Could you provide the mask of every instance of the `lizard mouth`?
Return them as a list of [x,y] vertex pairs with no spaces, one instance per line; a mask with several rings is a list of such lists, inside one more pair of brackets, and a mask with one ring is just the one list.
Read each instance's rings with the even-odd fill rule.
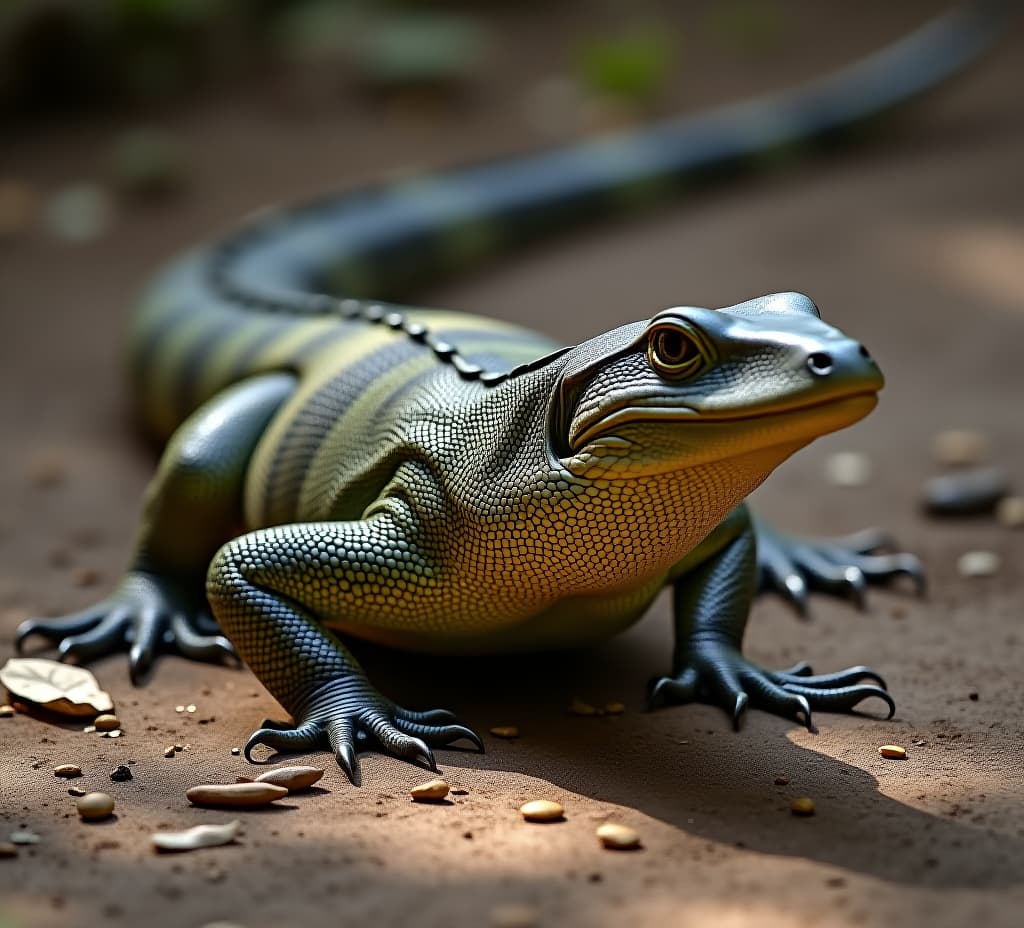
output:
[[771,426],[776,425],[787,431],[785,425],[805,419],[805,427],[796,431],[809,431],[813,438],[853,423],[869,413],[877,403],[877,389],[867,389],[785,407],[755,411],[738,409],[734,412],[704,413],[690,406],[666,404],[663,399],[649,402],[634,399],[627,405],[607,410],[571,426],[569,437],[570,448],[576,451],[624,426],[647,422],[698,426],[764,424],[766,431],[774,431]]

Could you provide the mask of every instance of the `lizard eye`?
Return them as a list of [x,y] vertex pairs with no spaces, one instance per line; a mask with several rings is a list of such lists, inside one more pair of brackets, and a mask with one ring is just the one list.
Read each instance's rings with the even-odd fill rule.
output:
[[668,379],[681,379],[692,375],[703,366],[705,358],[701,345],[694,335],[676,325],[659,325],[652,328],[648,337],[648,358],[651,365],[658,374]]

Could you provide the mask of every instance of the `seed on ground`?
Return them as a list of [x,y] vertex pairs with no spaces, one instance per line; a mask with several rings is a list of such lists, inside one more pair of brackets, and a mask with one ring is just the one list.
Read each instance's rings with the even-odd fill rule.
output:
[[988,438],[983,433],[968,429],[950,429],[937,433],[932,440],[932,455],[939,463],[956,466],[971,465],[978,464],[989,456],[990,446]]
[[119,738],[123,735],[123,731],[118,728],[109,731],[101,733],[101,737],[104,737],[114,739]]
[[77,787],[70,787],[67,791],[70,796],[77,797],[81,797],[87,794],[87,790]]
[[171,758],[175,756],[175,750],[174,746],[169,746],[164,749],[163,756],[166,758]]
[[0,705],[0,718],[6,718],[13,717],[16,713],[14,707],[8,704]]
[[76,778],[81,776],[82,772],[81,768],[73,764],[63,764],[54,768],[53,772],[56,777],[65,778]]
[[882,757],[892,759],[906,759],[907,755],[906,749],[897,745],[883,745],[878,748],[878,752]]
[[233,747],[232,749],[231,747],[230,753],[234,756],[239,756],[241,753],[241,749],[237,747]]
[[851,451],[843,451],[832,454],[826,461],[825,466],[826,478],[831,485],[852,488],[864,486],[869,482],[872,474],[872,466],[870,458],[861,452]]
[[155,848],[160,851],[188,851],[206,847],[213,847],[231,843],[236,839],[242,822],[236,820],[225,824],[204,824],[179,832],[158,832],[150,836]]
[[8,839],[15,845],[32,845],[40,843],[40,836],[29,830],[22,829],[11,832]]
[[450,790],[449,784],[442,779],[436,778],[413,787],[409,791],[414,801],[420,801],[435,802],[444,799],[448,794]]
[[815,814],[815,805],[814,800],[808,797],[801,797],[792,800],[790,807],[793,815],[800,816],[811,816]]
[[1000,570],[1002,562],[999,554],[989,551],[979,550],[967,552],[960,556],[957,563],[958,571],[962,576],[972,578],[993,576]]
[[95,733],[97,728],[93,725],[83,727],[82,732],[85,733]]
[[109,732],[121,728],[121,723],[117,716],[112,714],[102,714],[97,716],[93,723],[95,730],[103,732]]
[[173,748],[175,752],[180,752],[184,750],[185,749],[184,745],[180,744],[174,744]]
[[112,770],[109,776],[112,781],[119,782],[124,782],[133,779],[133,774],[129,767],[125,765],[119,765]]
[[178,713],[184,713],[185,711],[185,706],[183,705],[179,705],[175,706],[175,712]]
[[78,799],[77,806],[78,813],[83,820],[99,820],[107,818],[112,814],[115,806],[114,798],[107,794],[100,792],[92,792]]
[[996,517],[1001,524],[1009,528],[1024,528],[1024,496],[1007,496],[1001,500],[997,506]]
[[238,807],[251,807],[265,805],[288,795],[288,790],[284,787],[269,783],[244,783],[199,785],[186,790],[186,797],[195,805]]
[[625,709],[625,705],[620,702],[609,702],[604,707],[604,712],[609,715],[618,715],[624,713]]
[[519,810],[525,820],[533,822],[548,822],[559,821],[564,818],[564,809],[562,805],[555,801],[540,799],[530,801],[522,805]]
[[605,848],[616,850],[627,850],[639,848],[641,844],[639,833],[630,827],[614,823],[606,823],[599,826],[596,830],[596,835]]
[[255,782],[262,782],[271,783],[285,788],[290,792],[296,792],[308,788],[321,779],[324,774],[324,769],[310,766],[289,766],[266,771],[255,778]]
[[520,737],[520,732],[518,728],[514,726],[497,726],[489,729],[489,732],[494,736],[507,739],[512,739]]
[[10,842],[0,841],[0,859],[13,858],[17,857],[19,853],[17,846]]
[[197,710],[197,706],[194,704],[190,704],[185,707],[186,712],[191,713],[195,713]]
[[580,716],[593,716],[601,714],[601,710],[578,697],[574,697],[571,701],[567,709],[569,714]]
[[790,784],[790,780],[787,776],[779,775],[774,778],[774,784],[778,786],[784,786]]

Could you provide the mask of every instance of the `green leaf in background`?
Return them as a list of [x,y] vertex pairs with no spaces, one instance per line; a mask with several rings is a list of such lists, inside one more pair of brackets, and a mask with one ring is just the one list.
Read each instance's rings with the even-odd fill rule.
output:
[[674,60],[673,48],[663,31],[648,27],[617,36],[591,39],[580,47],[577,58],[581,78],[585,86],[592,92],[637,103],[649,102],[662,90],[669,76]]

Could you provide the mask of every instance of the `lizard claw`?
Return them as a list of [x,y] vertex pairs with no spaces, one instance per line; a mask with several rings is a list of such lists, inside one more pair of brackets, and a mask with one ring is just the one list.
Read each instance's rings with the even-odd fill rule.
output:
[[870,668],[858,666],[830,674],[814,675],[806,663],[802,662],[786,671],[765,670],[747,660],[729,642],[705,640],[694,641],[683,668],[673,676],[657,678],[651,685],[650,707],[698,701],[720,705],[731,714],[736,729],[749,705],[784,717],[801,721],[810,731],[814,732],[813,711],[851,712],[861,701],[872,697],[882,699],[889,708],[889,719],[895,713],[895,705],[881,677]]
[[776,591],[802,618],[807,616],[807,592],[814,591],[849,599],[860,610],[866,609],[866,594],[869,586],[886,584],[900,576],[909,577],[918,595],[923,595],[926,587],[925,573],[919,559],[908,553],[898,551],[894,540],[880,529],[869,529],[843,537],[830,539],[799,538],[781,533],[760,520],[755,520],[760,591]]

